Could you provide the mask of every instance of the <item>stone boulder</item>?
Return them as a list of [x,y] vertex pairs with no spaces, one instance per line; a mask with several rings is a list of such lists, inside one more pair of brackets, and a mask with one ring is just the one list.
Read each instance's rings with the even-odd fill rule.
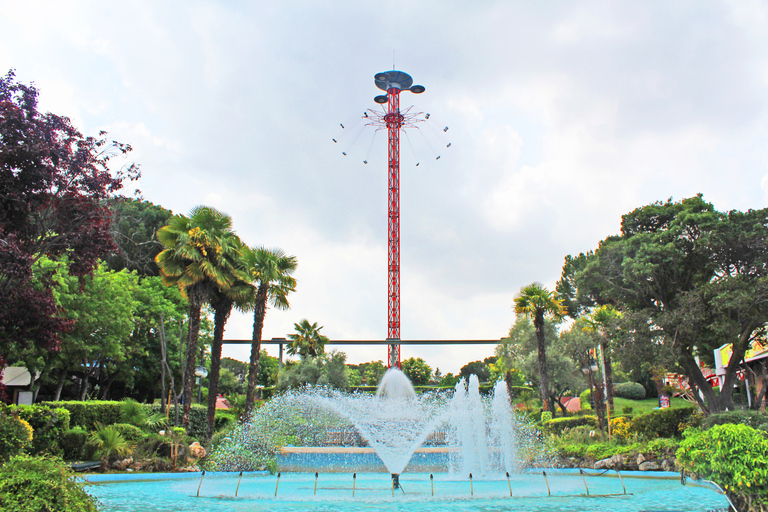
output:
[[189,447],[189,455],[191,458],[198,459],[204,458],[206,455],[206,450],[201,446],[199,442],[193,442]]

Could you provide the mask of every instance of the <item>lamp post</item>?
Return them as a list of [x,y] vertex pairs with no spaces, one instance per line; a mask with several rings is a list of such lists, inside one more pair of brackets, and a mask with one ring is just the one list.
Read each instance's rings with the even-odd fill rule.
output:
[[202,393],[201,395],[202,387],[202,379],[206,378],[208,374],[207,370],[203,365],[198,365],[195,370],[195,375],[197,376],[198,384],[198,403],[202,403]]

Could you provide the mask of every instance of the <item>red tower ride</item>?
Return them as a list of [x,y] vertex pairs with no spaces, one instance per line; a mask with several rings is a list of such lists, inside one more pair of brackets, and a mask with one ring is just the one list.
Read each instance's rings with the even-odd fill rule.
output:
[[373,98],[378,103],[387,105],[383,120],[388,132],[388,327],[387,340],[391,342],[388,346],[388,368],[400,368],[400,210],[400,144],[399,139],[400,131],[408,122],[407,116],[400,112],[399,95],[401,91],[408,90],[418,94],[424,92],[425,88],[419,85],[414,85],[411,76],[403,72],[394,70],[375,74],[375,85],[388,94]]

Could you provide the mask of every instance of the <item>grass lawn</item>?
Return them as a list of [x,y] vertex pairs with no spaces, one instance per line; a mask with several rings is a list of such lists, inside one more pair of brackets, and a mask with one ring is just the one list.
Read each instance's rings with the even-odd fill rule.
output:
[[[615,397],[614,400],[614,412],[619,415],[622,414],[624,407],[633,407],[632,414],[637,415],[643,414],[651,411],[658,406],[658,398],[648,398],[641,400],[633,400]],[[696,405],[679,398],[672,398],[670,404],[671,407],[696,407]]]

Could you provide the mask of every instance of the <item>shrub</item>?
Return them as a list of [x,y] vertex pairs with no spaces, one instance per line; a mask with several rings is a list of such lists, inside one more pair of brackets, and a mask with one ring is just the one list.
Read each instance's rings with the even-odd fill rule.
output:
[[591,403],[591,391],[592,390],[588,389],[584,391],[579,395],[580,401],[580,405],[582,410],[592,410]]
[[97,422],[106,425],[120,423],[121,407],[121,402],[113,401],[62,401],[60,402],[43,402],[44,405],[49,405],[63,408],[69,411],[70,415],[70,426],[77,426],[92,430]]
[[702,419],[701,426],[705,429],[709,429],[717,425],[728,424],[743,424],[762,431],[768,431],[768,414],[762,411],[744,410],[738,410],[712,414]]
[[768,440],[761,432],[746,425],[722,424],[705,431],[694,429],[688,430],[676,453],[678,465],[686,471],[700,478],[708,478],[721,485],[739,510],[765,510],[768,505]]
[[61,459],[50,457],[32,457],[25,455],[20,455],[13,458],[0,468],[0,510],[15,511],[97,512],[96,500],[84,491],[83,484],[77,481],[73,474],[65,465]]
[[65,431],[60,440],[60,445],[63,452],[63,456],[65,460],[80,460],[83,456],[83,449],[88,439],[88,432],[81,427],[76,427]]
[[541,413],[541,417],[540,421],[543,423],[547,423],[546,422],[552,419],[552,412],[548,411],[544,411]]
[[124,423],[118,423],[110,426],[113,429],[120,433],[124,439],[130,443],[135,443],[143,439],[146,435],[141,428],[132,424]]
[[33,430],[29,423],[8,412],[9,408],[3,407],[4,411],[0,411],[0,463],[4,462],[12,457],[21,453],[31,442],[33,438]]
[[681,434],[681,423],[690,426],[690,421],[696,409],[689,407],[683,408],[668,408],[656,410],[650,412],[636,417],[631,421],[631,431],[640,435],[648,439],[652,439],[656,437],[679,437]]
[[630,439],[632,435],[631,432],[631,424],[629,420],[625,418],[621,417],[617,417],[610,420],[611,433],[618,441],[624,442]]
[[613,390],[614,396],[617,397],[634,400],[643,400],[646,396],[645,388],[641,384],[633,382],[627,382],[614,385]]
[[42,405],[20,405],[11,407],[11,411],[16,411],[20,418],[28,422],[34,430],[34,436],[31,444],[26,447],[26,452],[32,454],[42,454],[61,455],[61,449],[59,445],[59,441],[64,432],[70,428],[70,416],[68,410],[61,408],[54,408]]
[[129,442],[121,435],[119,431],[111,426],[105,426],[97,423],[95,430],[89,435],[89,442],[97,447],[96,455],[100,457],[103,461],[108,461],[112,455],[121,456],[129,454],[131,450]]
[[632,406],[624,406],[622,409],[622,413],[628,415],[633,413],[634,409]]
[[578,416],[576,417],[569,417],[552,419],[544,423],[544,428],[548,431],[558,435],[569,429],[576,427],[586,425],[596,429],[598,424],[596,416]]

